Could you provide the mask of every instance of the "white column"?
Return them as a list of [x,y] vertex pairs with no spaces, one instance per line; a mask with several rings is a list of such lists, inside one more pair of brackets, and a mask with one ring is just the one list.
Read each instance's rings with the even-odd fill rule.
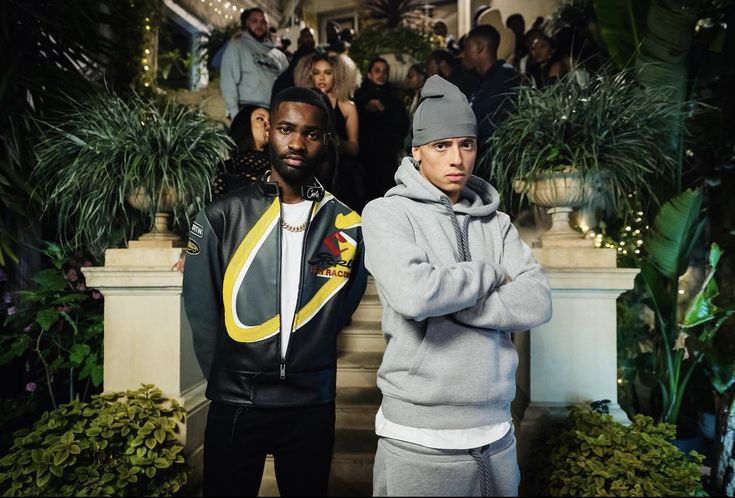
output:
[[471,28],[472,15],[471,8],[471,0],[457,0],[457,37],[461,36],[469,32]]
[[529,369],[525,382],[519,376],[519,391],[527,390],[528,406],[520,423],[518,442],[520,464],[523,469],[530,456],[531,448],[537,438],[543,437],[550,424],[566,416],[568,405],[606,399],[610,400],[610,414],[621,423],[629,423],[628,417],[618,404],[617,391],[617,340],[616,301],[620,294],[632,288],[639,269],[615,268],[615,250],[577,247],[546,247],[533,249],[534,256],[544,267],[551,286],[553,313],[549,322],[530,331],[528,338]]
[[185,314],[181,295],[183,274],[172,269],[182,253],[182,249],[173,247],[171,242],[149,242],[131,241],[129,249],[113,249],[106,251],[105,267],[83,268],[88,287],[99,289],[105,297],[104,322],[104,391],[108,392],[139,388],[141,384],[155,384],[168,397],[177,400],[185,410],[186,416],[179,435],[188,463],[194,468],[189,483],[195,487],[201,482],[202,448],[208,403],[204,395],[206,382],[194,355],[191,330]]

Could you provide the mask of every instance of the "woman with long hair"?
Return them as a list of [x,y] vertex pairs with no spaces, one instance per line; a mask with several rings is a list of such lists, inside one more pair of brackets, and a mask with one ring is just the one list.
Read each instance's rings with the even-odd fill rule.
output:
[[335,195],[353,209],[359,212],[363,205],[361,186],[362,176],[356,159],[359,149],[359,119],[356,106],[351,99],[352,95],[360,80],[360,75],[353,61],[343,54],[317,52],[302,58],[296,66],[294,74],[296,85],[320,90],[327,96],[334,111],[334,128],[339,139],[338,152],[339,158],[336,170],[325,174],[326,178],[320,178]]
[[213,193],[215,198],[221,196],[231,191],[254,182],[266,171],[270,169],[270,163],[266,149],[268,141],[269,121],[269,111],[262,107],[251,105],[245,105],[237,114],[230,127],[230,135],[235,143],[228,160],[223,163],[214,180]]

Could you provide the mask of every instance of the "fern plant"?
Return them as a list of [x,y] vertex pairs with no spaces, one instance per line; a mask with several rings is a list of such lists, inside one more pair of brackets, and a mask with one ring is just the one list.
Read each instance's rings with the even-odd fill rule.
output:
[[[215,168],[225,158],[232,143],[222,126],[206,117],[200,112],[167,100],[147,100],[135,94],[127,100],[110,92],[102,92],[85,99],[70,99],[68,112],[38,121],[42,137],[36,148],[36,162],[32,176],[39,190],[45,212],[56,217],[60,241],[65,248],[86,247],[98,255],[107,248],[122,244],[153,225],[152,213],[158,211],[164,195],[173,188],[181,199],[189,199],[174,206],[174,224],[188,226],[191,218],[211,197],[211,186]],[[133,190],[141,187],[152,197],[149,214],[136,213],[125,200]]]
[[614,73],[610,69],[591,76],[584,72],[575,70],[562,77],[554,84],[541,89],[530,86],[520,86],[516,105],[489,140],[478,163],[477,174],[490,179],[501,192],[510,193],[518,180],[525,181],[525,195],[535,179],[542,178],[550,172],[571,169],[586,177],[602,181],[613,211],[620,213],[633,211],[632,198],[636,192],[639,199],[656,201],[656,183],[669,183],[674,176],[675,163],[668,146],[668,123],[684,111],[670,104],[663,92],[640,87],[631,71]]

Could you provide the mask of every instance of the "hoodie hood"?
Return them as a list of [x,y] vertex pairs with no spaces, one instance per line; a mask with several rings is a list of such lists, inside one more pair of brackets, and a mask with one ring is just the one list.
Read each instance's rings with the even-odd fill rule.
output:
[[[447,205],[448,196],[433,185],[421,175],[418,169],[418,163],[410,157],[405,156],[394,177],[397,184],[386,193],[385,197],[399,196],[409,198],[416,201],[429,204]],[[462,192],[462,200],[452,206],[454,212],[461,214],[467,214],[471,217],[483,217],[495,213],[498,209],[500,197],[496,189],[487,182],[477,176],[471,175]]]

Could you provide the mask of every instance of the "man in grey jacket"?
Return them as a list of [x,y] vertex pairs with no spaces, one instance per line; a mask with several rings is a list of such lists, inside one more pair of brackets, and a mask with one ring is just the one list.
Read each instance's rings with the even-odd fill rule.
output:
[[244,11],[241,16],[243,33],[232,38],[228,43],[223,53],[220,71],[220,88],[226,104],[228,118],[233,119],[242,105],[250,104],[268,108],[271,98],[271,90],[276,79],[288,66],[287,57],[268,38],[268,23],[265,13],[259,8],[253,8]]
[[362,215],[367,269],[374,275],[383,309],[382,327],[387,344],[377,381],[384,397],[376,419],[376,431],[380,438],[375,460],[373,489],[375,496],[517,496],[519,477],[510,405],[515,395],[515,371],[519,360],[510,333],[535,327],[551,319],[551,301],[548,281],[506,214],[497,211],[500,196],[490,184],[472,175],[477,152],[477,122],[466,98],[455,86],[436,75],[428,79],[421,92],[424,99],[414,115],[412,157],[405,157],[396,174],[396,186],[366,206]]

